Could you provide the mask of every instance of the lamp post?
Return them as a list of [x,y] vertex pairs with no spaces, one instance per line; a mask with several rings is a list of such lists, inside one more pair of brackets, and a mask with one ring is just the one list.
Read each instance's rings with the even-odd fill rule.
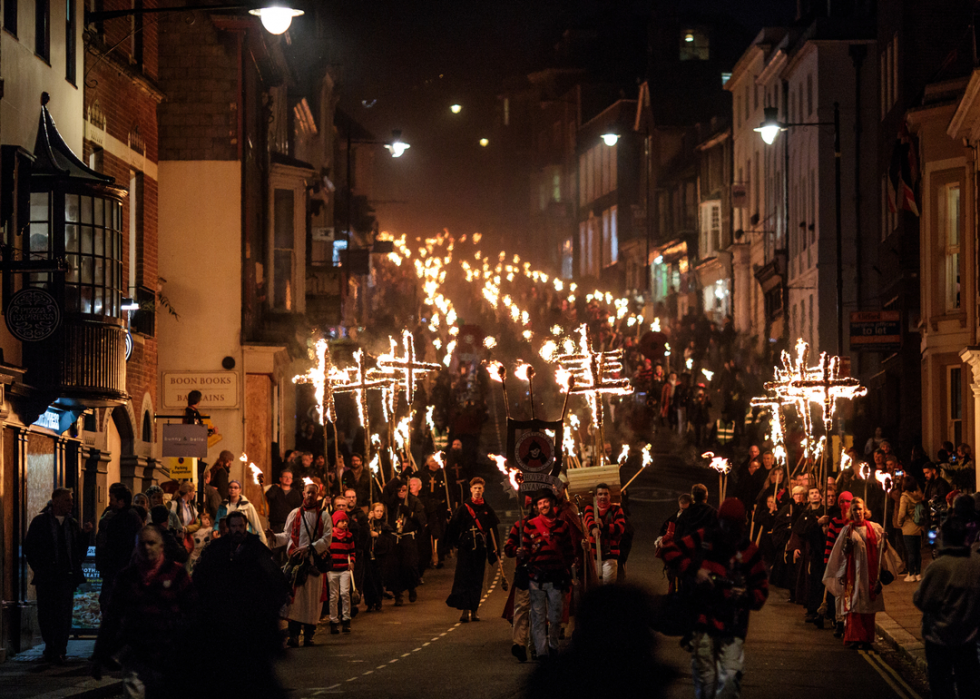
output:
[[[349,280],[351,237],[353,222],[353,199],[352,164],[353,146],[362,144],[373,145],[381,145],[388,150],[392,158],[400,158],[411,145],[401,140],[401,131],[396,129],[392,131],[392,139],[388,141],[382,141],[371,139],[354,139],[351,134],[353,123],[348,125],[346,142],[347,142],[346,172],[347,194],[347,224],[345,234],[345,248],[343,257],[342,284],[341,299],[345,298],[347,285]],[[345,314],[341,308],[341,319]]]
[[[835,181],[836,270],[837,351],[837,356],[843,356],[843,283],[842,258],[841,172],[840,119],[839,102],[833,102],[833,121],[825,122],[784,123],[778,120],[778,107],[768,107],[764,108],[764,120],[761,125],[753,130],[759,133],[767,145],[773,145],[779,133],[793,127],[809,127],[830,126],[834,127]],[[789,178],[788,169],[789,159],[787,142],[784,146],[784,196],[788,203],[788,192]],[[788,205],[785,209],[787,239],[789,234]]]
[[272,34],[279,35],[285,32],[289,27],[293,18],[304,15],[304,11],[293,6],[288,2],[277,0],[257,0],[233,4],[193,6],[145,7],[103,11],[85,11],[85,25],[122,17],[175,12],[247,10],[249,14],[259,17],[266,30]]

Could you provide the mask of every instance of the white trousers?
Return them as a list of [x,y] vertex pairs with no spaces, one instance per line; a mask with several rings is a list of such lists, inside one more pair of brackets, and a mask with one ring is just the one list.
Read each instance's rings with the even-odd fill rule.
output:
[[744,640],[739,638],[727,639],[714,638],[703,632],[697,632],[693,640],[692,667],[696,699],[739,699],[744,663]]
[[341,619],[338,613],[338,602],[342,601],[342,619],[348,622],[351,618],[351,571],[342,571],[336,572],[332,571],[327,573],[328,577],[330,621],[334,624],[340,623]]
[[529,589],[530,605],[530,619],[531,635],[538,658],[545,658],[549,652],[549,648],[557,651],[563,611],[564,595],[563,591],[552,583],[539,583],[531,580]]
[[616,583],[618,579],[618,559],[610,559],[602,561],[601,574],[601,584],[606,585]]

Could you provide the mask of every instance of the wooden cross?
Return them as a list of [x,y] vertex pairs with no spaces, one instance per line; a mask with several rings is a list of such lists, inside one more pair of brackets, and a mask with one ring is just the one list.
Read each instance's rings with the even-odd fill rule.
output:
[[329,379],[327,367],[331,365],[329,346],[325,338],[317,341],[315,346],[316,358],[316,366],[309,369],[306,374],[293,376],[293,383],[301,384],[312,383],[315,387],[315,396],[317,403],[317,410],[320,424],[325,426],[325,419],[333,423],[336,423],[336,411],[333,393],[333,382]]
[[457,461],[453,466],[450,467],[450,470],[453,470],[455,474],[457,482],[458,484],[460,481],[460,473],[463,469]]
[[357,406],[360,423],[365,433],[365,447],[364,460],[370,460],[370,422],[367,397],[368,390],[380,390],[391,387],[395,378],[383,374],[371,373],[365,366],[363,349],[358,349],[353,356],[355,362],[353,379],[349,375],[348,370],[331,372],[332,393],[354,393]]
[[403,356],[396,356],[397,344],[393,338],[389,337],[391,353],[378,356],[378,367],[387,372],[401,375],[398,381],[399,387],[405,391],[407,404],[411,407],[414,402],[415,387],[418,379],[427,374],[442,368],[441,364],[417,361],[412,333],[406,329],[402,331],[402,338]]

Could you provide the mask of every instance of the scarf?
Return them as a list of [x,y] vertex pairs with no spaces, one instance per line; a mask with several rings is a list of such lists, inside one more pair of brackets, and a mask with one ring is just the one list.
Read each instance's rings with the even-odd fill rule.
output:
[[479,506],[484,504],[484,499],[480,498],[481,499],[477,499],[473,498],[475,499],[471,499],[471,501],[474,505],[478,505]]
[[[307,512],[314,511],[320,511],[316,504],[310,508],[304,505],[299,508],[299,511],[292,524],[290,535],[291,543],[293,548],[298,548],[300,539],[300,531]],[[314,537],[317,539],[322,535],[323,527],[322,517],[318,515],[314,529]],[[309,542],[312,546],[313,541]]]
[[148,586],[155,580],[161,569],[165,560],[165,555],[160,555],[155,562],[143,561],[139,561],[137,567],[140,577],[141,585]]
[[[850,522],[851,531],[849,535],[859,528],[863,528],[865,535],[865,549],[867,558],[868,576],[870,591],[870,600],[877,599],[878,593],[875,589],[879,576],[879,556],[877,536],[873,528],[865,521],[860,524]],[[848,555],[847,576],[847,584],[848,600],[856,582],[856,568],[854,564],[855,551],[853,547]]]

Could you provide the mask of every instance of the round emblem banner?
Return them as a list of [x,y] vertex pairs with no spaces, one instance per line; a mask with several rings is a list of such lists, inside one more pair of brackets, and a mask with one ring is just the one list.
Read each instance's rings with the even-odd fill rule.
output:
[[555,450],[553,441],[547,434],[537,431],[529,431],[522,435],[518,441],[515,455],[523,470],[533,472],[550,472],[555,460]]
[[40,342],[52,336],[61,324],[61,310],[54,296],[44,289],[29,287],[21,290],[13,295],[8,303],[5,315],[6,325],[13,336],[24,342]]

